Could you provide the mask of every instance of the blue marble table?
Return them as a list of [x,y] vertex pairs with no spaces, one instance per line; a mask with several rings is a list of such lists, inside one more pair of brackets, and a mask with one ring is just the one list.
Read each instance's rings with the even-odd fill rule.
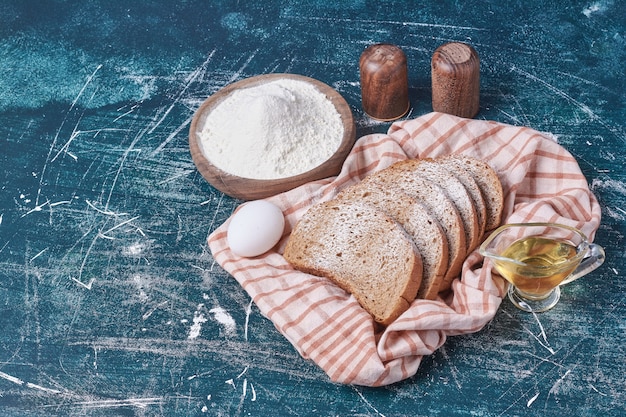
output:
[[[498,2],[494,1],[262,1],[42,2],[0,1],[0,414],[10,416],[615,416],[626,415],[626,327],[624,237],[626,230],[626,172],[624,165],[626,134],[626,3],[616,0]],[[239,285],[214,262],[205,239],[241,202],[214,190],[196,170],[188,150],[188,128],[194,112],[205,98],[231,82],[263,73],[286,72],[315,77],[343,94],[354,112],[358,136],[387,130],[390,125],[369,119],[361,110],[358,59],[365,46],[386,41],[400,46],[408,56],[411,107],[407,119],[430,112],[430,57],[438,46],[450,40],[471,43],[481,57],[481,107],[477,118],[527,126],[551,134],[576,157],[602,207],[603,220],[595,241],[606,247],[607,261],[598,271],[565,287],[558,307],[541,315],[523,314],[505,300],[494,319],[478,333],[450,338],[443,347],[424,360],[415,377],[384,388],[334,385],[316,365],[302,358],[259,311]]]

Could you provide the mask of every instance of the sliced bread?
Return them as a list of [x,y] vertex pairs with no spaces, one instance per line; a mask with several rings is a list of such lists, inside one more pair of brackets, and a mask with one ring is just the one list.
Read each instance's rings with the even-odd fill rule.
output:
[[440,159],[445,163],[454,163],[459,165],[463,169],[470,173],[478,184],[483,194],[484,200],[486,204],[486,222],[485,231],[488,232],[500,226],[503,207],[503,192],[502,185],[495,170],[486,162],[466,155],[450,155]]
[[369,175],[360,182],[341,191],[334,200],[313,206],[295,226],[287,243],[284,255],[287,261],[301,271],[328,278],[340,287],[351,293],[364,309],[370,313],[376,322],[387,325],[409,307],[414,298],[435,299],[437,295],[450,289],[454,278],[458,277],[467,254],[478,246],[484,234],[500,225],[503,208],[503,190],[497,174],[487,163],[469,156],[452,155],[431,160],[409,160],[398,162],[385,169]]
[[[458,164],[456,160],[451,158],[437,160],[460,181],[466,189],[473,202],[476,211],[479,231],[479,242],[481,242],[486,230],[486,221],[487,215],[486,204],[481,190],[478,184],[470,172],[461,165],[463,164]],[[474,248],[478,246],[479,245],[475,245]]]
[[374,206],[381,210],[396,221],[409,233],[416,245],[422,257],[423,269],[422,283],[416,298],[432,300],[436,298],[448,266],[448,247],[447,240],[442,228],[434,217],[422,203],[395,188],[372,187],[368,182],[362,182],[351,186],[340,192],[337,196],[338,200],[363,202]]
[[466,240],[466,253],[468,253],[477,246],[481,236],[478,224],[476,209],[472,200],[467,190],[460,180],[448,170],[438,161],[431,159],[413,159],[399,165],[399,168],[411,171],[413,175],[420,175],[435,183],[441,187],[457,209],[463,223]]
[[285,259],[297,269],[312,274],[325,277],[353,295],[363,308],[371,314],[375,321],[383,325],[388,325],[407,309],[416,296],[422,280],[422,260],[417,248],[408,234],[400,225],[381,210],[364,203],[334,200],[312,206],[294,227],[284,252]]
[[410,169],[404,169],[411,167],[410,160],[405,160],[394,164],[383,170],[374,173],[363,179],[362,183],[370,183],[372,187],[377,187],[400,190],[422,203],[435,218],[444,231],[448,245],[448,265],[444,281],[459,274],[466,254],[466,239],[463,222],[457,209],[446,193],[444,189],[432,181],[421,175],[415,173]]

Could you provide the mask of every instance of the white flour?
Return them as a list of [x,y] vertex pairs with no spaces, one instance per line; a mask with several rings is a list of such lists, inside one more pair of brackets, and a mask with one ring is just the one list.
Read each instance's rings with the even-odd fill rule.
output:
[[300,174],[316,167],[329,158],[339,147],[344,131],[340,115],[327,97],[313,86],[303,81],[283,79],[233,92],[218,104],[207,117],[200,133],[201,145],[206,158],[213,164],[224,171],[242,177],[256,179],[276,179]]

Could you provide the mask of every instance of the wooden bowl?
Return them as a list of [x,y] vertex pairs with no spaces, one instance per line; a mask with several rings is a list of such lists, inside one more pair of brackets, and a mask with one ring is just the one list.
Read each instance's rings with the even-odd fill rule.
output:
[[[317,80],[303,76],[291,74],[266,74],[245,79],[228,85],[205,100],[196,112],[191,123],[189,137],[189,142],[192,159],[201,175],[215,188],[232,197],[245,200],[252,200],[265,198],[297,187],[308,182],[338,175],[340,171],[344,161],[354,144],[356,131],[353,116],[349,106],[343,97],[335,90],[329,86]],[[314,86],[330,100],[340,115],[344,126],[343,138],[337,151],[327,160],[309,171],[293,176],[276,179],[253,179],[240,177],[224,171],[213,165],[205,156],[200,141],[200,133],[208,114],[223,100],[235,90],[254,86],[278,80],[279,79],[291,79],[305,82]]]

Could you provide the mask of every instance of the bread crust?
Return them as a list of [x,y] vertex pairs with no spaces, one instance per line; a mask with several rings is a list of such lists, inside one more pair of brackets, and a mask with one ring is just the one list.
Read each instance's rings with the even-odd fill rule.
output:
[[[480,187],[470,172],[463,168],[462,164],[457,163],[455,159],[450,158],[443,160],[439,160],[442,165],[463,184],[472,200],[474,206],[475,206],[478,224],[479,234],[479,242],[482,242],[486,230],[487,210],[483,194]],[[476,248],[478,244],[473,247]]]
[[469,156],[456,154],[444,157],[441,159],[444,163],[451,160],[458,164],[471,174],[483,193],[487,213],[486,220],[485,232],[492,231],[500,225],[501,221],[503,206],[503,192],[502,185],[496,172],[489,164],[484,161]]
[[457,209],[442,187],[411,170],[414,166],[413,160],[404,160],[396,163],[385,169],[372,174],[364,179],[363,183],[375,183],[371,186],[386,188],[395,188],[401,190],[424,205],[435,217],[444,231],[448,244],[448,266],[443,283],[450,281],[461,272],[463,262],[466,255],[466,237],[463,222]]
[[352,294],[362,307],[371,314],[375,321],[385,326],[390,324],[407,309],[416,296],[422,280],[422,262],[420,254],[410,237],[400,225],[381,211],[372,206],[358,202],[347,202],[335,200],[313,206],[296,225],[292,232],[284,252],[285,259],[297,269],[311,274],[328,278],[344,290]]
[[414,175],[422,176],[440,186],[449,199],[457,209],[463,224],[465,235],[465,253],[468,253],[476,247],[480,237],[480,233],[477,216],[476,209],[472,200],[467,190],[461,181],[448,170],[440,161],[431,159],[413,159],[397,166],[410,171]]
[[337,199],[345,201],[358,201],[375,206],[400,224],[408,233],[416,245],[422,257],[423,271],[422,282],[416,298],[433,300],[437,297],[448,266],[448,243],[442,228],[436,219],[423,204],[400,190],[385,188],[373,187],[367,182],[361,182],[345,189],[337,195]]

